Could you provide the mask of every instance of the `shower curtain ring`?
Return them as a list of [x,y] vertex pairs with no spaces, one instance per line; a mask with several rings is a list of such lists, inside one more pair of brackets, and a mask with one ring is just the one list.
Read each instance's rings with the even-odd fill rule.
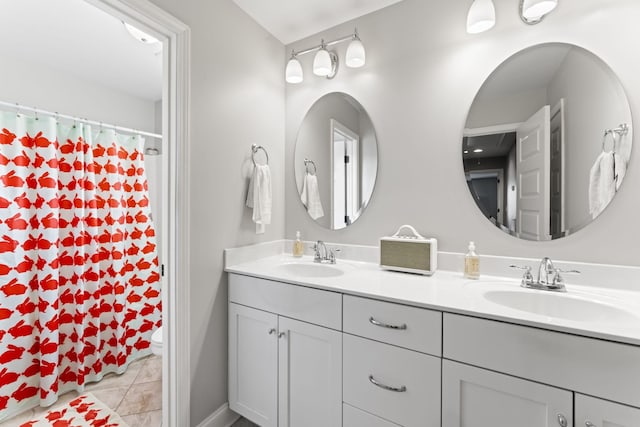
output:
[[35,120],[37,121],[39,120],[37,107],[34,107]]
[[21,108],[19,103],[15,103],[16,107],[16,116],[19,117],[20,117],[21,113]]

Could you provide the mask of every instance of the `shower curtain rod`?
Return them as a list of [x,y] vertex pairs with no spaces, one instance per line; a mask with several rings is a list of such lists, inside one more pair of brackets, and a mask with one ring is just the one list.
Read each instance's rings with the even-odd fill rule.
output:
[[24,106],[17,103],[12,103],[0,101],[0,106],[4,106],[17,109],[17,113],[24,111],[28,111],[36,114],[42,114],[59,119],[61,118],[92,125],[96,125],[103,128],[107,128],[122,132],[131,133],[158,139],[162,139],[162,135],[119,126],[103,123],[98,121],[90,120],[49,111],[37,108]]

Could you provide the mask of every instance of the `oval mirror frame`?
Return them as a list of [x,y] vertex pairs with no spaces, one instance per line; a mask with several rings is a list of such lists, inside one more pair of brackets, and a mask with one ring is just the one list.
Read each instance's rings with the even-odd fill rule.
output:
[[519,51],[500,64],[483,83],[469,110],[462,139],[462,158],[465,177],[470,194],[483,215],[501,230],[517,238],[536,241],[554,240],[572,234],[586,226],[601,214],[615,196],[624,178],[632,150],[632,117],[629,103],[622,84],[611,68],[600,58],[582,47],[565,43],[544,43]]
[[322,96],[310,107],[298,130],[294,153],[294,172],[299,198],[308,215],[319,225],[332,230],[346,228],[361,217],[369,202],[374,191],[377,178],[378,162],[377,138],[373,124],[367,112],[355,98],[343,92],[332,92]]

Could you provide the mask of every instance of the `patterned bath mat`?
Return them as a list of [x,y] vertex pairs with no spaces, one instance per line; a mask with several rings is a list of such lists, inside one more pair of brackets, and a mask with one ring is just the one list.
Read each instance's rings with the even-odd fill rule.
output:
[[118,414],[114,412],[89,392],[73,400],[67,404],[54,408],[31,421],[21,424],[20,427],[129,427]]

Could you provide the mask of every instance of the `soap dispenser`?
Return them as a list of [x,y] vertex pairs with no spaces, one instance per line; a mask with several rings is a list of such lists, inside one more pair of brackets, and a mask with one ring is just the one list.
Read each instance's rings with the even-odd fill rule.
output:
[[294,242],[293,241],[292,255],[295,257],[302,257],[304,252],[304,248],[303,244],[301,240],[301,236],[300,231],[296,231],[296,238]]
[[465,256],[464,265],[464,277],[468,279],[479,279],[480,274],[479,267],[479,257],[475,251],[475,245],[473,241],[470,241],[468,248],[468,252]]

